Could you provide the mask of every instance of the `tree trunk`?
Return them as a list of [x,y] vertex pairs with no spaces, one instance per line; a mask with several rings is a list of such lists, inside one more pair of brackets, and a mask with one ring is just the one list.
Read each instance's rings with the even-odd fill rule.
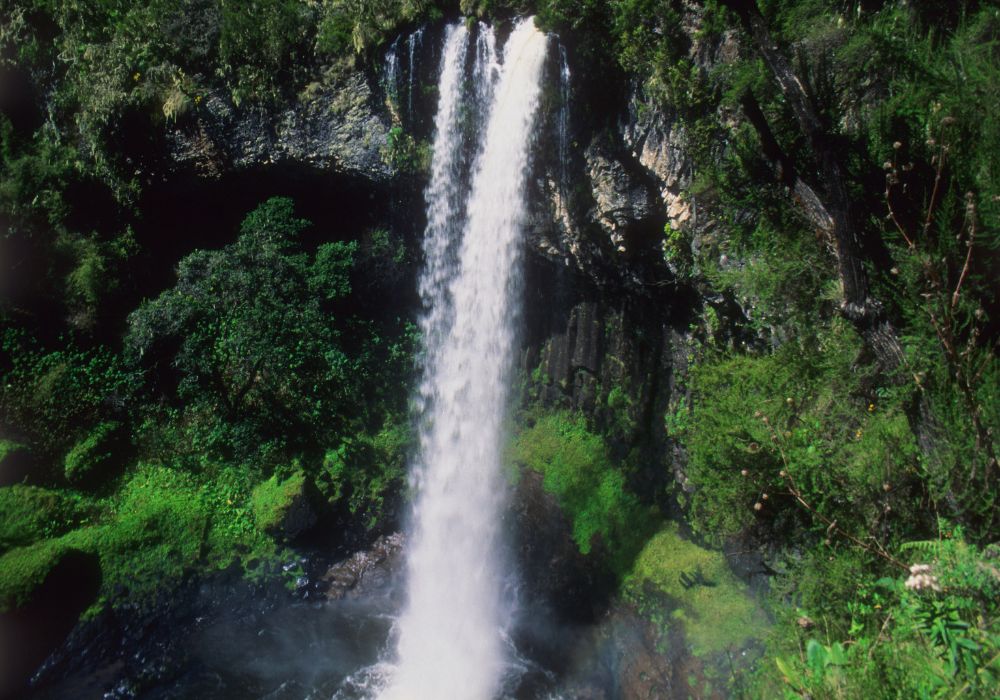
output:
[[760,136],[765,155],[775,165],[780,180],[790,187],[796,202],[807,219],[823,234],[832,238],[843,292],[840,310],[863,337],[883,372],[892,373],[902,365],[904,358],[897,331],[887,317],[882,305],[871,296],[854,209],[847,188],[847,176],[835,140],[824,127],[805,86],[772,39],[763,16],[753,0],[723,0],[725,4],[736,12],[796,117],[800,131],[806,139],[815,157],[818,173],[824,185],[820,191],[804,181],[776,141],[759,106],[751,95],[744,99],[744,111]]

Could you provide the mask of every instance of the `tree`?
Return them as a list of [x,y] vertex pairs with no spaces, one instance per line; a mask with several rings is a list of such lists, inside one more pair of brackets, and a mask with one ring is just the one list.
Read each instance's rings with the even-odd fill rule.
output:
[[310,223],[294,217],[292,200],[274,197],[246,216],[237,242],[218,251],[197,250],[179,263],[177,285],[131,314],[126,342],[128,357],[163,379],[172,378],[186,414],[208,420],[209,448],[240,454],[271,441],[290,446],[342,428],[351,417],[363,374],[358,359],[345,352],[341,330],[329,311],[331,304],[351,293],[350,274],[357,245],[353,242],[326,242],[313,257],[302,250],[297,237]]

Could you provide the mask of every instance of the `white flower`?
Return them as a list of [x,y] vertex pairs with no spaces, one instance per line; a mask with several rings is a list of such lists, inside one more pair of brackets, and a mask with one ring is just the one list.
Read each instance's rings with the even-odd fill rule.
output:
[[910,574],[904,585],[907,589],[919,592],[923,590],[929,589],[936,592],[942,591],[937,577],[931,573],[932,569],[930,565],[926,564],[914,564],[909,568]]

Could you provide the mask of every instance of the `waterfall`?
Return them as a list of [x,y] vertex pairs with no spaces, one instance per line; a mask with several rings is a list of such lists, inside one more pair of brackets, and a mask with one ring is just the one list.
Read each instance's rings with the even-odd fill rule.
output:
[[415,60],[415,54],[418,49],[422,47],[424,28],[420,27],[407,38],[408,62],[407,112],[407,117],[412,118],[413,110],[413,101],[414,87],[417,76],[417,72]]
[[565,47],[561,43],[559,47],[560,63],[560,105],[558,117],[558,148],[560,168],[560,187],[563,193],[567,192],[568,186],[567,166],[569,155],[569,130],[571,87],[571,76],[567,54]]
[[398,101],[398,82],[399,70],[398,49],[399,39],[397,38],[390,47],[385,56],[383,69],[385,92],[390,101],[394,102]]
[[486,112],[492,97],[493,90],[499,75],[500,68],[496,51],[496,41],[494,29],[481,21],[478,25],[478,32],[476,46],[476,61],[473,73],[473,84],[476,90],[476,97],[484,117],[489,116]]
[[[427,310],[422,326],[425,336],[425,361],[420,393],[423,415],[418,456],[411,470],[416,493],[407,564],[408,600],[398,623],[398,659],[384,700],[488,700],[497,694],[507,663],[504,639],[511,611],[504,609],[502,591],[507,572],[503,559],[499,527],[506,484],[501,471],[502,422],[506,412],[520,278],[519,265],[522,228],[526,217],[525,186],[547,40],[528,18],[517,24],[506,43],[463,213],[459,193],[464,193],[459,145],[462,91],[468,32],[460,24],[447,29],[442,60],[431,179],[426,195],[428,218],[421,292]],[[490,57],[487,39],[475,56]]]

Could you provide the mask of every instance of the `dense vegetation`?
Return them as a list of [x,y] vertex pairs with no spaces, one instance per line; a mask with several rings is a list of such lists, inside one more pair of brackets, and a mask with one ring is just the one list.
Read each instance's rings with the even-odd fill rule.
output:
[[[752,684],[759,697],[993,697],[1000,681],[997,443],[1000,419],[996,275],[1000,225],[1000,12],[991,2],[799,0],[593,0],[365,1],[55,0],[0,4],[0,82],[13,87],[0,100],[0,513],[0,612],[20,606],[66,551],[88,551],[101,561],[103,602],[140,599],[190,575],[239,563],[260,574],[273,572],[290,535],[285,514],[305,500],[313,512],[365,533],[393,516],[410,439],[406,404],[416,338],[385,271],[413,265],[397,233],[383,230],[315,231],[286,197],[261,201],[237,230],[213,233],[225,245],[184,255],[168,288],[149,290],[152,241],[142,240],[145,152],[156,150],[159,127],[195,116],[210,95],[261,107],[299,98],[317,73],[369,65],[380,47],[410,25],[461,13],[493,18],[534,11],[542,27],[560,32],[595,85],[639,85],[644,106],[679,119],[697,170],[687,192],[718,224],[708,232],[666,229],[663,252],[680,285],[737,301],[746,317],[726,318],[706,303],[693,327],[683,394],[655,426],[677,450],[645,464],[610,415],[626,413],[622,389],[604,391],[604,420],[536,406],[525,412],[510,460],[537,471],[568,514],[580,551],[601,557],[641,609],[648,584],[679,601],[697,651],[718,652],[726,645],[698,615],[697,587],[679,589],[665,568],[699,566],[716,578],[728,576],[719,558],[683,539],[663,513],[673,499],[701,546],[764,541],[770,553],[772,629]],[[726,60],[706,64],[691,49],[726,42],[736,47]],[[727,580],[726,604],[736,619],[757,621]],[[684,488],[672,484],[671,466],[684,471]],[[654,495],[636,484],[670,482]]]
[[[737,300],[748,316],[737,324],[755,338],[749,344],[709,305],[695,327],[685,394],[664,416],[667,433],[684,451],[685,487],[676,494],[696,536],[709,543],[764,541],[778,547],[772,584],[774,628],[752,692],[763,697],[992,697],[1000,680],[1000,631],[995,600],[1000,582],[995,558],[998,509],[996,435],[1000,429],[995,280],[1000,196],[997,123],[1000,13],[991,3],[899,3],[707,2],[694,14],[680,2],[555,2],[538,8],[549,27],[583,30],[581,51],[610,52],[622,69],[641,78],[647,104],[681,118],[698,170],[687,194],[718,217],[723,233],[665,230],[665,256],[682,280]],[[688,49],[736,38],[739,55],[706,68]],[[597,26],[610,27],[614,42],[596,42]],[[561,435],[567,450],[576,439],[555,427],[545,440]],[[830,219],[815,216],[815,201]]]

